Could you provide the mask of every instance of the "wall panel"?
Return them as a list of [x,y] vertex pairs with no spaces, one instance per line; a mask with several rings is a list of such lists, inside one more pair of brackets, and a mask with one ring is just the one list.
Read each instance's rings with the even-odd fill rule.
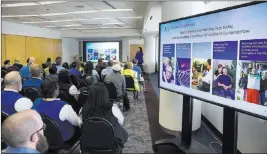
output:
[[54,58],[61,57],[62,57],[62,40],[56,39],[53,40],[54,48]]
[[51,60],[53,63],[55,59],[54,56],[54,52],[53,39],[51,39],[41,38],[42,46],[42,50],[41,55],[42,59],[41,62],[44,63],[46,62],[47,58],[51,58]]
[[1,42],[1,57],[2,65],[3,63],[6,59],[6,49],[5,36],[3,33],[1,36],[2,37]]
[[19,58],[22,64],[24,64],[26,63],[25,48],[25,36],[11,35],[5,35],[5,40],[6,44],[5,49],[6,47],[6,59],[8,59],[12,62],[10,63],[14,63],[14,60],[17,58]]
[[41,67],[42,60],[41,62],[41,57],[42,45],[41,38],[33,37],[26,37],[26,56],[27,58],[32,57],[36,58],[35,59],[35,63],[40,65]]

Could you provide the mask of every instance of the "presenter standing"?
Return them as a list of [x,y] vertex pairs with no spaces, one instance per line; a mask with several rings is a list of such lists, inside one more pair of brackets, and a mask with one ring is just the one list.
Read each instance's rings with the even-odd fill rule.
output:
[[142,65],[144,61],[143,60],[143,52],[142,47],[138,47],[138,51],[136,52],[135,59],[139,60],[138,61],[138,65],[141,69],[143,73],[143,65]]

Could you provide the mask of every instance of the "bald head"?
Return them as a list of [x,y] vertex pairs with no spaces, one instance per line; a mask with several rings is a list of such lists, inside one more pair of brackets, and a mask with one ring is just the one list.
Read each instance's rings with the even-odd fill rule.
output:
[[29,66],[30,65],[35,63],[35,58],[34,57],[30,57],[29,60],[28,64],[29,62]]
[[9,72],[9,73],[5,75],[4,80],[5,88],[12,89],[18,91],[20,91],[22,87],[21,74],[20,76],[19,72],[15,71],[13,71]]
[[31,136],[38,130],[43,127],[43,122],[39,114],[34,110],[24,110],[26,111],[19,112],[12,115],[6,119],[2,125],[2,137],[5,142],[8,146],[15,147],[23,147],[29,145],[29,142],[31,142]]

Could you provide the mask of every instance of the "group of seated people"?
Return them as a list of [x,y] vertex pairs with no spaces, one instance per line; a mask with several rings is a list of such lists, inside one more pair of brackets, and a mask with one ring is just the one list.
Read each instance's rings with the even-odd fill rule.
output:
[[[140,91],[139,83],[141,76],[141,69],[136,65],[138,60],[134,60],[126,64],[125,69],[122,68],[118,61],[115,65],[111,60],[106,64],[100,59],[94,70],[93,62],[88,61],[81,70],[81,62],[75,61],[70,65],[70,69],[62,66],[62,61],[61,57],[56,58],[55,64],[51,64],[51,60],[43,64],[43,69],[40,68],[39,65],[35,64],[35,60],[32,56],[28,61],[27,65],[20,67],[20,69],[8,69],[16,65],[10,66],[5,65],[5,67],[8,71],[2,78],[4,89],[1,94],[1,110],[10,116],[19,112],[27,112],[32,114],[36,114],[32,111],[29,111],[29,109],[37,111],[38,113],[46,115],[57,123],[63,139],[65,143],[70,144],[72,143],[80,137],[80,128],[82,124],[87,118],[94,117],[99,117],[104,118],[110,122],[114,128],[114,135],[119,146],[122,148],[128,137],[127,133],[122,126],[124,119],[122,112],[116,104],[110,101],[109,97],[109,93],[104,83],[112,82],[116,88],[118,97],[123,98],[123,106],[125,111],[131,109],[126,90],[125,76],[131,76],[134,80],[134,88],[136,91]],[[10,130],[5,130],[2,134],[4,140],[9,147],[6,152],[14,152],[11,148],[21,147],[19,141],[14,141],[15,135],[19,135]],[[33,87],[39,91],[41,95],[41,97],[33,101],[25,97],[20,92],[29,87]],[[83,101],[79,103],[79,97],[82,91],[86,91],[89,93]],[[70,76],[74,77],[76,84],[71,80]],[[2,129],[20,129],[18,128],[13,128],[5,127]],[[61,96],[67,96],[66,100]]]

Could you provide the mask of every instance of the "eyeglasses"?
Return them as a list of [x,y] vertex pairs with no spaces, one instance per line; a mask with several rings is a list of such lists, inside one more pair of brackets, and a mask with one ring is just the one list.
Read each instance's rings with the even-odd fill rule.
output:
[[32,140],[33,135],[37,133],[42,130],[45,130],[46,129],[46,125],[44,123],[42,127],[43,128],[41,128],[35,132],[31,135],[30,140]]

